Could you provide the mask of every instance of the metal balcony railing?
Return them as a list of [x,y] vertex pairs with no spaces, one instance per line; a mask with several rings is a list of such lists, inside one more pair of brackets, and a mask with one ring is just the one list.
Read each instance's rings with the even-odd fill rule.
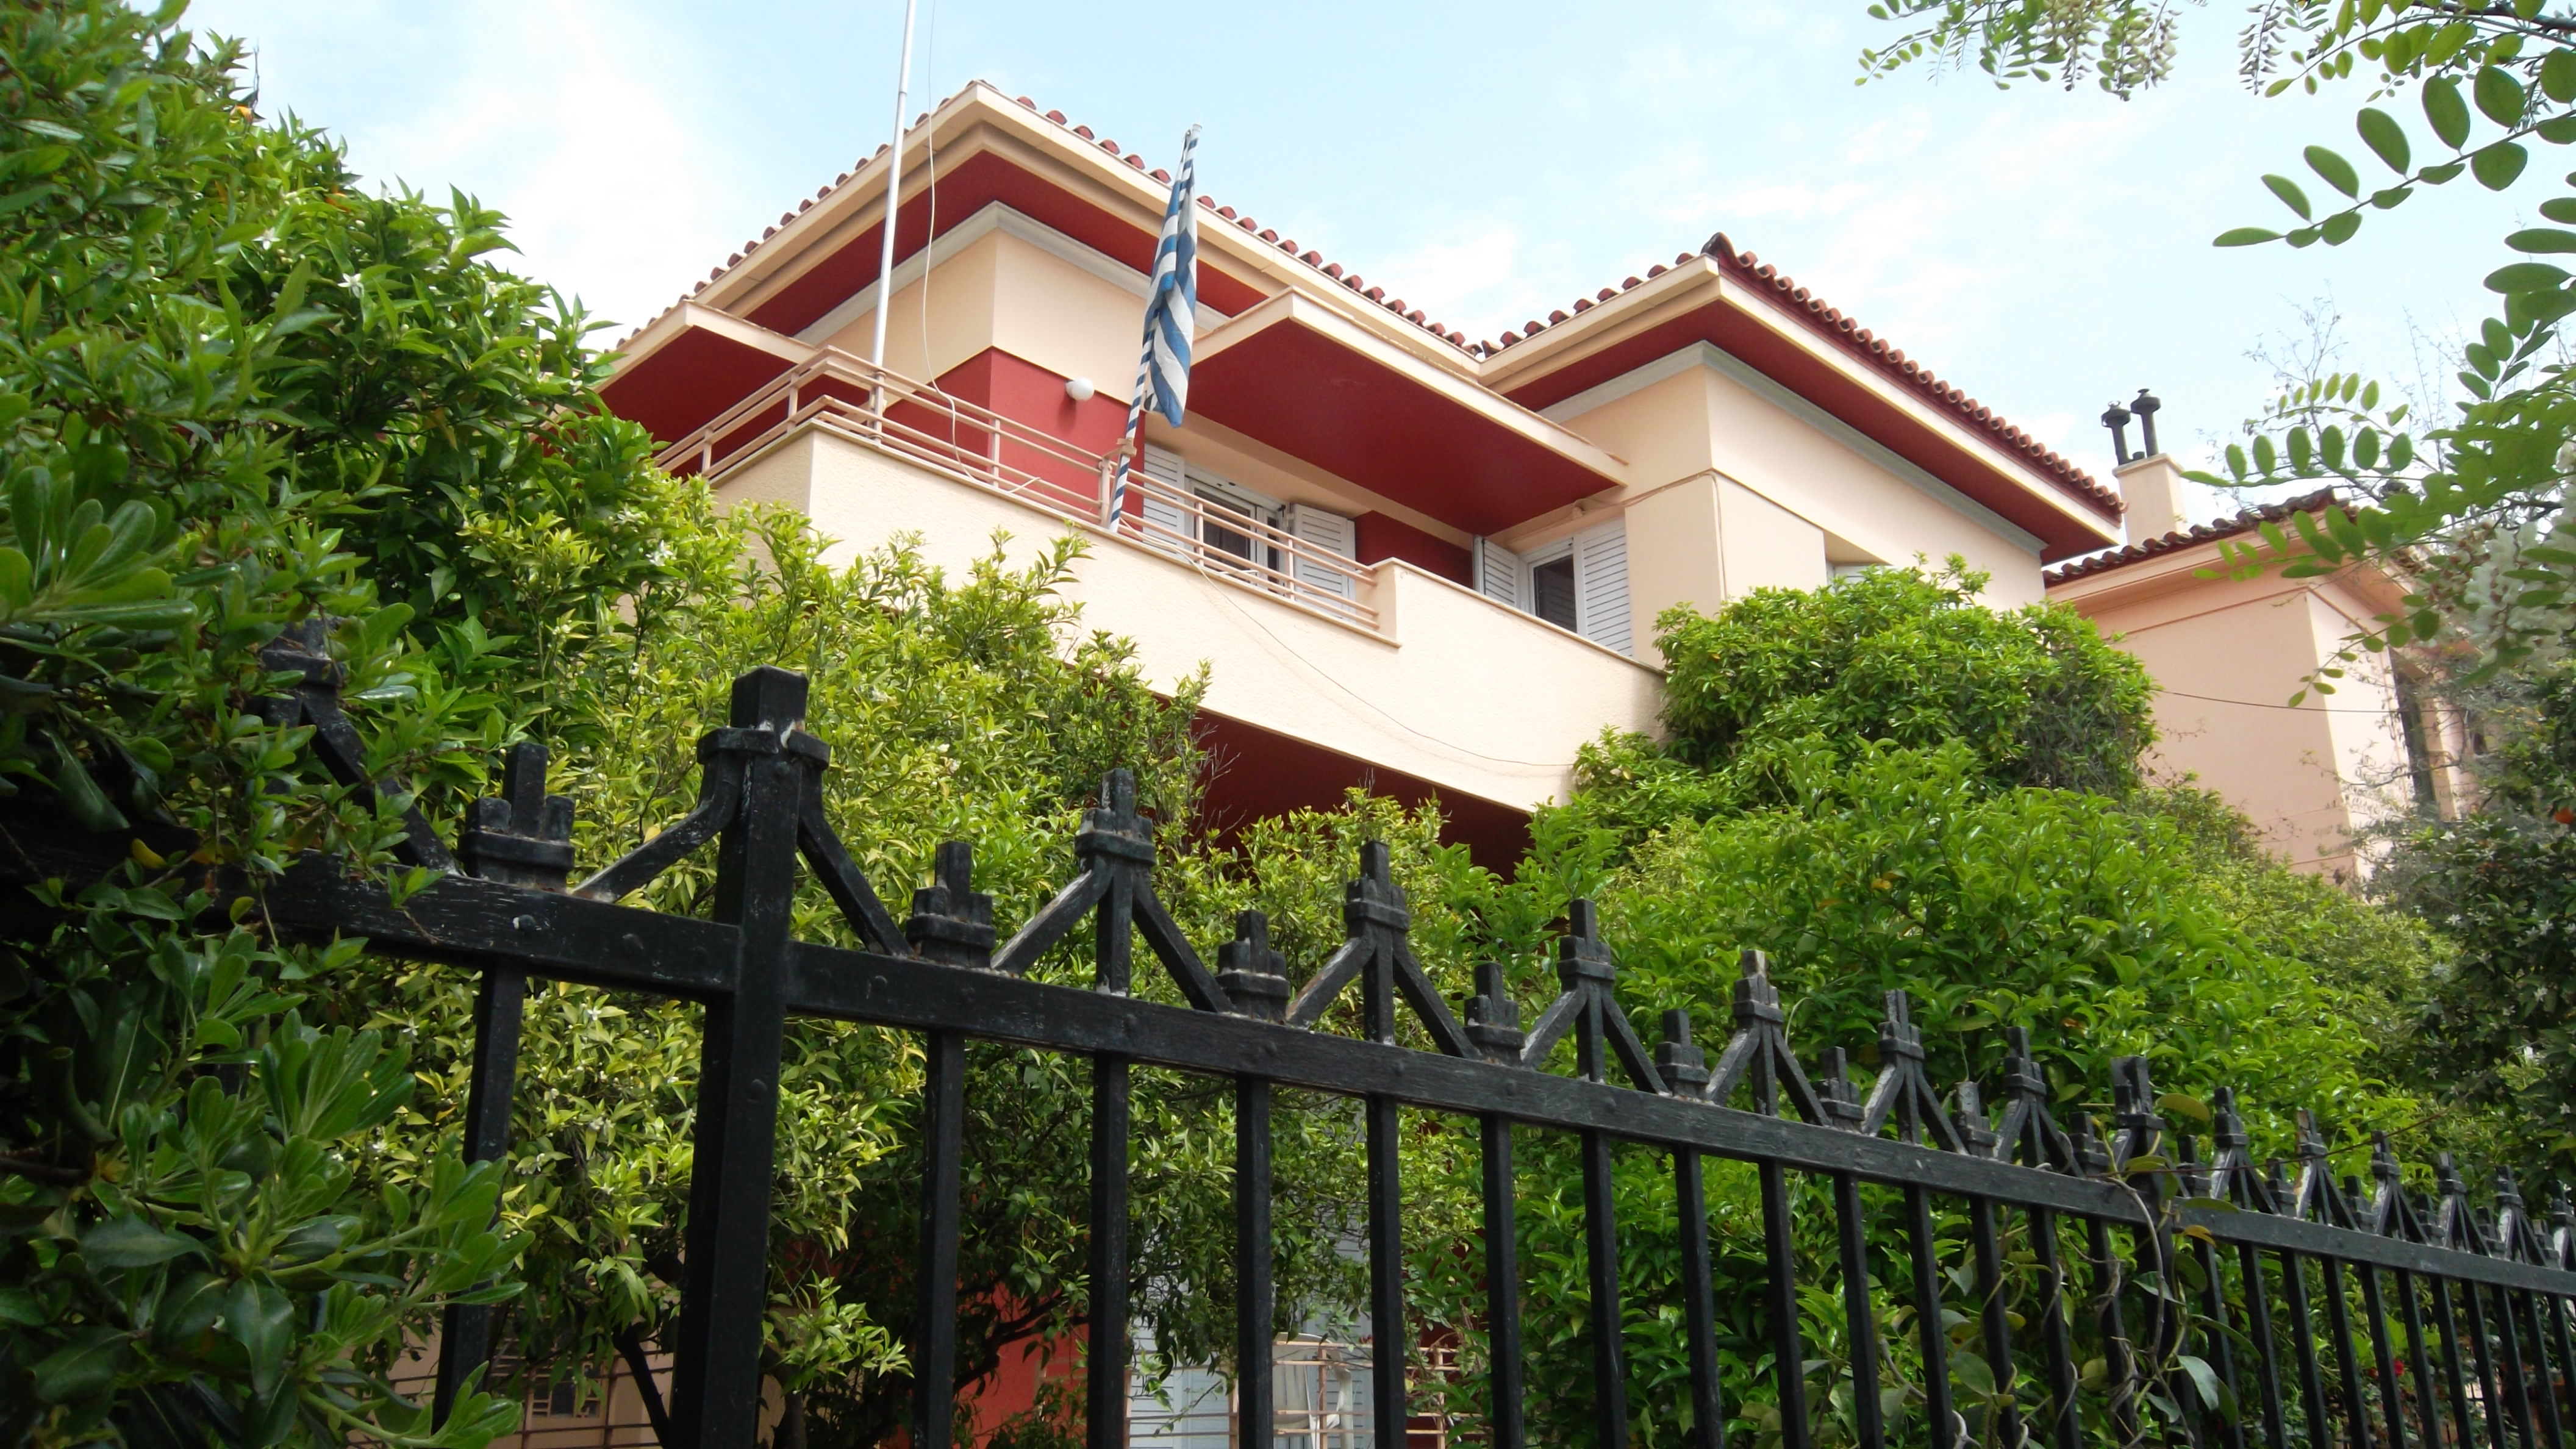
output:
[[1172,556],[1207,576],[1248,587],[1344,622],[1377,630],[1378,612],[1365,601],[1373,571],[1272,524],[1129,469],[1124,478],[1124,508],[1112,517],[1114,456],[1095,453],[1023,422],[846,353],[827,349],[659,452],[656,462],[671,472],[701,476],[712,485],[803,427],[897,456],[953,478],[1004,493],[1080,525]]

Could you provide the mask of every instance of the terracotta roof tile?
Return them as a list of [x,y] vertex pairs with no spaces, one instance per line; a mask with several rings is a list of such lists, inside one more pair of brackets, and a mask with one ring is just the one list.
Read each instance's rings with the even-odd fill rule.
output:
[[2253,532],[2265,523],[2281,523],[2296,515],[2316,512],[2336,505],[2336,494],[2331,487],[2301,496],[2239,512],[2231,518],[2201,524],[2060,565],[2044,572],[2045,582],[2055,584],[2093,576],[2199,544],[2209,543]]
[[1738,253],[1723,232],[1711,237],[1704,254],[1738,277],[1756,279],[1797,304],[1814,327],[1838,338],[1855,354],[1904,380],[1995,435],[1997,441],[2070,489],[2116,516],[2124,509],[2117,493],[1972,398],[1919,365],[1844,314],[1748,252]]

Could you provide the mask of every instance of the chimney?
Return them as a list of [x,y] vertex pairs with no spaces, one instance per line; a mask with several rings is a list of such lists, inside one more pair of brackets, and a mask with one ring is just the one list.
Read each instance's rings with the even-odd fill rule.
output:
[[[2125,407],[2114,402],[2101,419],[2113,435],[2116,466],[2114,474],[2126,505],[2125,519],[2127,539],[2133,546],[2190,527],[2183,504],[2186,482],[2178,466],[2157,445],[2155,417],[2162,403],[2143,387],[2136,398]],[[2142,449],[2136,456],[2129,454],[2125,426],[2133,418],[2140,424]]]

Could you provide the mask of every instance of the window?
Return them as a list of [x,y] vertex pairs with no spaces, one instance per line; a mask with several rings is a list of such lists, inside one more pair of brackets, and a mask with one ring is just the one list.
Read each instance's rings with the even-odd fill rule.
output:
[[1481,537],[1474,541],[1474,588],[1490,597],[1622,653],[1633,653],[1623,519],[1615,519],[1521,555]]
[[1536,563],[1530,566],[1531,594],[1529,612],[1546,621],[1570,630],[1578,629],[1578,615],[1574,557],[1570,551],[1562,556],[1544,563]]
[[[1308,504],[1282,504],[1187,462],[1169,450],[1148,444],[1140,472],[1157,487],[1145,490],[1141,503],[1144,543],[1176,553],[1195,553],[1203,563],[1231,569],[1231,560],[1272,575],[1286,574],[1302,589],[1356,598],[1356,579],[1315,555],[1356,559],[1356,526],[1350,517]],[[1297,551],[1283,545],[1283,532],[1299,541]]]
[[[1200,476],[1191,477],[1192,493],[1209,507],[1200,525],[1200,540],[1209,550],[1228,554],[1259,567],[1277,567],[1276,551],[1261,543],[1249,529],[1249,525],[1276,525],[1276,518],[1236,490],[1218,485]],[[1225,526],[1224,520],[1230,515],[1246,520],[1247,530],[1241,531]]]

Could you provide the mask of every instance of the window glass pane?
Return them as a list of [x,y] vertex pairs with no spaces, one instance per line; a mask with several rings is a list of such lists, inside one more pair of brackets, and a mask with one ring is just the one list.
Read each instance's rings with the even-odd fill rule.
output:
[[1210,512],[1203,526],[1203,542],[1206,547],[1255,563],[1264,562],[1262,555],[1267,549],[1257,551],[1255,540],[1247,533],[1225,527],[1217,520],[1228,513],[1249,520],[1254,516],[1242,504],[1207,489],[1194,490]]
[[1532,597],[1531,612],[1544,620],[1568,629],[1576,628],[1577,616],[1573,558],[1569,556],[1531,567]]

